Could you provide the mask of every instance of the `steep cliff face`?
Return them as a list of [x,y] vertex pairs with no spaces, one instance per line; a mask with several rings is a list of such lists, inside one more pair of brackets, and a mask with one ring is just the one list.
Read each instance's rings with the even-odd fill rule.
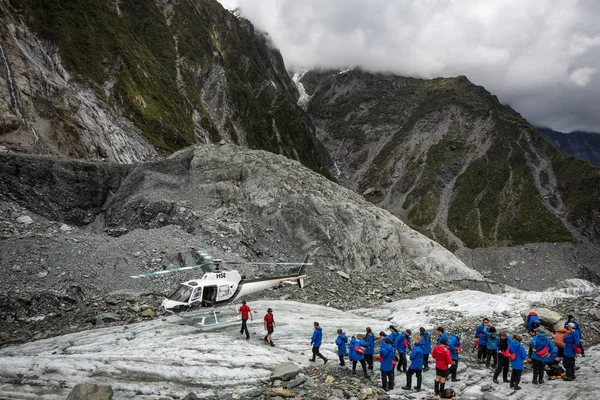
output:
[[101,0],[83,1],[0,0],[0,55],[1,91],[0,108],[2,114],[0,144],[19,151],[58,153],[76,157],[106,158],[119,163],[150,159],[161,151],[170,152],[192,144],[225,141],[282,154],[300,161],[316,171],[327,173],[327,155],[316,139],[311,121],[296,104],[296,91],[280,55],[248,21],[237,18],[213,0],[188,1],[184,0],[131,1],[127,2]]
[[569,133],[565,133],[542,127],[538,127],[535,129],[539,132],[558,149],[563,153],[580,158],[581,159],[587,161],[596,166],[600,166],[600,134],[591,132],[577,131]]
[[[444,244],[449,248],[499,246],[538,242],[567,241],[582,234],[597,239],[599,202],[595,193],[598,189],[598,170],[578,160],[565,158],[551,146],[517,113],[499,103],[496,97],[462,77],[427,80],[365,73],[357,69],[343,72],[312,71],[304,75],[301,81],[311,98],[307,109],[318,129],[318,135],[331,153],[334,163],[333,171],[345,185],[361,193],[370,201],[389,210],[415,228]],[[590,188],[580,179],[570,179],[563,163],[595,183]],[[578,200],[573,192],[582,195]]]

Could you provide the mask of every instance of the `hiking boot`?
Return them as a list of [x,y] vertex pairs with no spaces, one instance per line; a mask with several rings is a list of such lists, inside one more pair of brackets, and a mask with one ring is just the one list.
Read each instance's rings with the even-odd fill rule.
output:
[[327,364],[328,360],[329,359],[324,359],[324,365]]
[[454,382],[458,382],[461,380],[457,378],[453,378],[455,379],[450,379],[450,381]]
[[369,378],[369,375],[366,373],[364,373],[363,377],[365,378]]
[[533,381],[532,379],[532,384],[537,385],[538,383],[538,382],[535,378]]
[[263,340],[266,342],[268,342],[268,339],[266,335]]
[[515,385],[514,384],[513,382],[510,382],[510,386],[511,388]]
[[386,387],[382,387],[382,390],[387,392],[388,390],[388,388]]
[[520,390],[521,388],[521,387],[515,384],[513,387],[514,390]]
[[505,383],[510,382],[510,380],[508,379],[503,379],[504,384]]
[[411,387],[409,386],[405,386],[400,389],[407,390],[411,390]]
[[246,340],[250,340],[250,336],[248,336],[247,335]]
[[309,359],[310,362],[314,362],[317,360],[313,359]]
[[544,382],[544,380],[543,379],[539,379],[538,384],[543,384]]
[[493,382],[497,384],[499,384],[499,380],[498,382],[497,378],[493,378]]
[[274,347],[275,346],[273,342],[271,340],[270,345],[272,347]]
[[564,381],[574,381],[574,378],[566,377],[566,376],[561,379]]
[[420,387],[416,386],[414,388],[415,391],[420,392],[422,389]]

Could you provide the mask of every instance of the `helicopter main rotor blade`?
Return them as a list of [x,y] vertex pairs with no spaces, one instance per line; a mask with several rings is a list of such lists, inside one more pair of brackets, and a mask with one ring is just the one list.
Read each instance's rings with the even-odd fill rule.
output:
[[210,265],[211,264],[205,263],[203,264],[202,264],[177,268],[166,270],[157,271],[141,274],[130,276],[132,278],[138,278],[151,277],[169,273],[187,270],[190,270],[199,268]]
[[291,262],[293,263],[285,262],[251,262],[239,261],[241,262],[233,261],[220,261],[221,263],[226,264],[237,264],[258,265],[289,265],[287,266],[294,265],[308,265],[312,267],[313,263]]

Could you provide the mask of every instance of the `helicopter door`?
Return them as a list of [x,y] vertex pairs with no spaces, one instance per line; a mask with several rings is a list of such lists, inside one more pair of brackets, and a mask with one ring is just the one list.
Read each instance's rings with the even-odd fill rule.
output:
[[190,299],[189,303],[190,307],[197,307],[201,306],[202,294],[202,287],[197,287],[194,291]]
[[215,284],[210,286],[205,286],[204,289],[204,293],[202,298],[202,302],[203,306],[207,306],[209,307],[214,305],[217,299],[218,288]]

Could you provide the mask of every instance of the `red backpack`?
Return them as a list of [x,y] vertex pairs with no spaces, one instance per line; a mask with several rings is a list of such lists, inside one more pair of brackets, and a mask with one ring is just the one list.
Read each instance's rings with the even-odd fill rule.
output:
[[511,353],[508,348],[505,350],[501,352],[503,353],[501,353],[504,357],[510,359],[508,360],[514,361],[516,358],[516,353]]

